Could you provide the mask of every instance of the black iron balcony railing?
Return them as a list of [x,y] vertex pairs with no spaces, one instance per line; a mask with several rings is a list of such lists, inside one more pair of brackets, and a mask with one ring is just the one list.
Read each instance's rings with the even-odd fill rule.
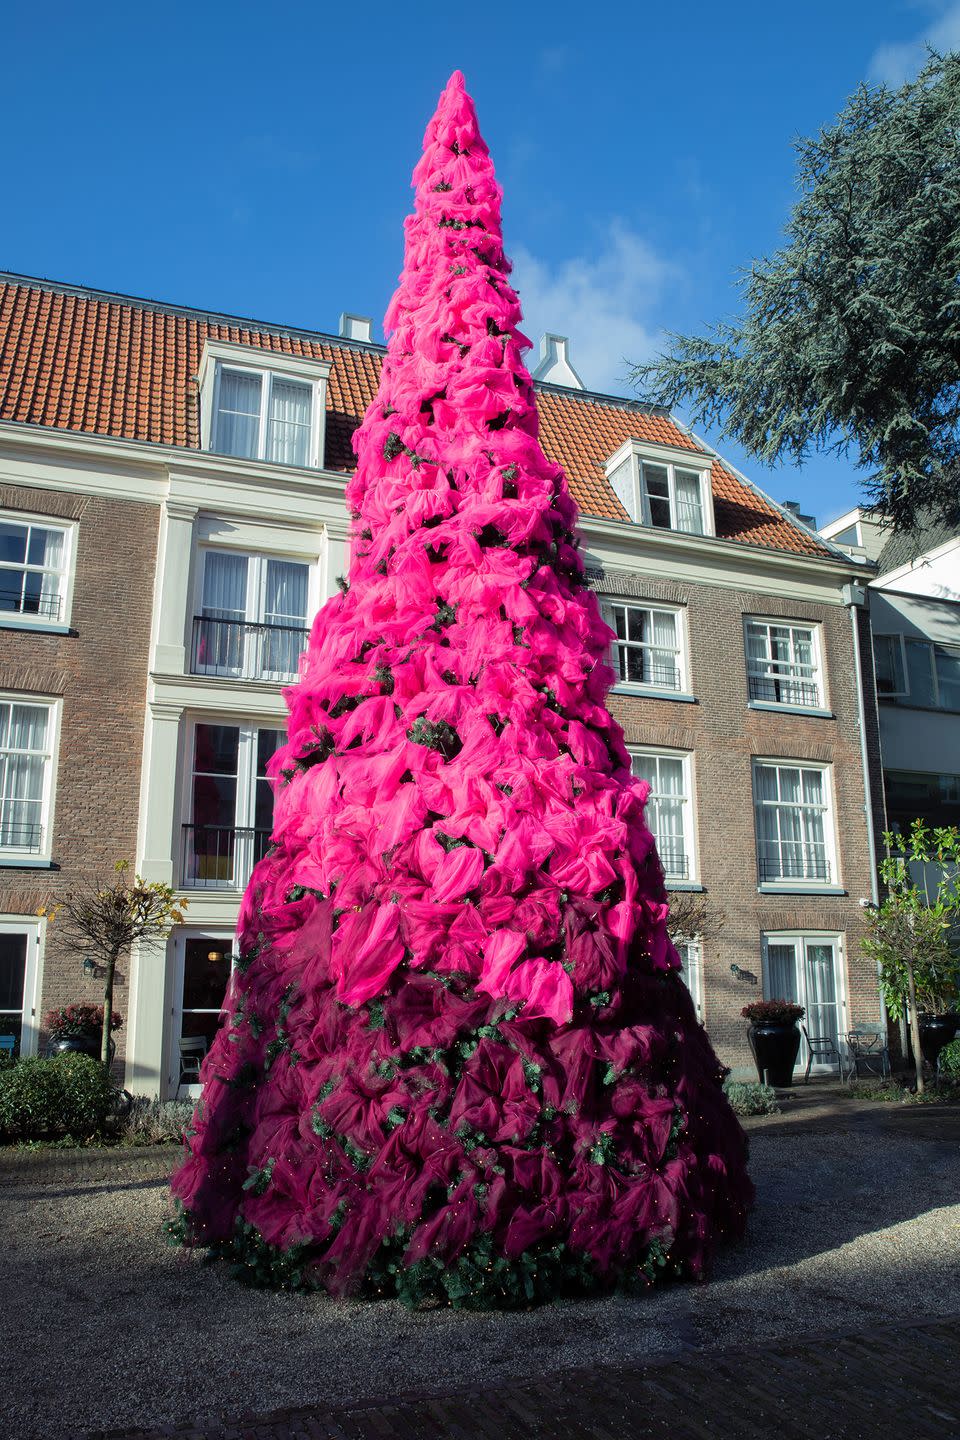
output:
[[824,849],[820,846],[788,843],[779,848],[768,848],[759,855],[759,874],[761,882],[792,881],[829,882],[831,877],[830,863]]
[[185,824],[182,828],[182,845],[181,882],[185,888],[212,889],[240,889],[245,887],[254,866],[265,854],[270,842],[269,829],[240,828]]
[[689,859],[682,847],[682,842],[669,840],[657,841],[658,854],[667,879],[684,880],[689,879]]
[[677,691],[681,690],[682,680],[679,668],[672,663],[651,661],[641,651],[633,650],[626,646],[619,644],[617,669],[621,684],[641,685],[662,689]]
[[0,817],[0,851],[9,850],[39,852],[42,847],[43,833],[42,826],[38,823],[13,822]]
[[306,647],[309,634],[307,627],[258,623],[207,617],[194,617],[191,659],[191,673],[199,675],[217,675],[243,679],[291,679],[297,676],[300,657]]
[[43,619],[58,621],[61,613],[62,597],[58,594],[37,596],[23,593],[21,588],[12,589],[0,587],[0,614],[9,613],[37,616]]
[[748,691],[750,699],[764,702],[812,708],[819,707],[820,703],[819,687],[815,682],[786,676],[749,674],[748,679]]

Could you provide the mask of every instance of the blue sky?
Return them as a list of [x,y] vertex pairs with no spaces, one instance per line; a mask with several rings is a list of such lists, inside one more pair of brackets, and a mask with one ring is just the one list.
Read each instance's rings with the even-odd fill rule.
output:
[[[678,5],[531,0],[526,6],[292,3],[282,7],[173,0],[161,6],[51,4],[17,8],[6,23],[5,111],[18,119],[6,151],[0,266],[11,270],[332,332],[343,309],[382,317],[399,269],[410,176],[426,122],[450,70],[463,68],[505,191],[505,234],[532,337],[549,328],[571,336],[571,357],[589,387],[625,393],[623,361],[653,354],[664,329],[698,330],[735,311],[737,270],[776,245],[793,197],[793,138],[830,121],[860,80],[901,82],[921,63],[924,42],[960,49],[960,0],[813,0],[791,7],[755,0],[724,6],[697,0]],[[778,499],[797,498],[823,522],[857,502],[853,461],[815,456],[805,468],[768,472],[713,436],[726,454]]]

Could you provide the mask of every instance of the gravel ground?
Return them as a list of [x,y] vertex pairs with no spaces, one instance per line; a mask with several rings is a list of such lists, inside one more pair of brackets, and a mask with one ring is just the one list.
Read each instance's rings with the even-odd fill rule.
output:
[[478,1384],[570,1367],[638,1362],[654,1353],[756,1343],[809,1331],[851,1331],[894,1320],[960,1312],[960,1144],[863,1130],[842,1134],[813,1133],[755,1131],[751,1143],[758,1200],[747,1240],[723,1254],[709,1286],[674,1286],[642,1297],[560,1303],[521,1314],[409,1313],[394,1303],[364,1304],[249,1290],[231,1281],[227,1269],[165,1245],[159,1229],[169,1210],[161,1155],[60,1169],[26,1163],[0,1171],[0,1242],[5,1256],[0,1328],[0,1423],[6,1436],[26,1440],[216,1417],[419,1390]]

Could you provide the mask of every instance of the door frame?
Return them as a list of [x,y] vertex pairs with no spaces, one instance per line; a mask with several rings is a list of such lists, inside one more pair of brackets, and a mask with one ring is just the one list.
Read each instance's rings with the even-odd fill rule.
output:
[[[812,929],[796,929],[787,931],[763,931],[761,936],[762,979],[764,997],[769,993],[769,975],[768,944],[788,943],[799,944],[805,948],[808,943],[832,944],[834,948],[837,1020],[837,1043],[839,1048],[844,1044],[847,1030],[847,1005],[844,933],[835,931],[819,931]],[[808,1049],[801,1032],[801,1041],[794,1072],[806,1070]],[[798,989],[802,992],[797,1001],[808,1011],[805,966],[800,968]],[[811,1074],[828,1074],[833,1072],[833,1064],[813,1060]]]
[[205,939],[218,944],[226,943],[230,948],[234,965],[237,955],[235,927],[212,924],[178,927],[173,936],[173,954],[171,1003],[169,1009],[170,1026],[166,1054],[167,1075],[165,1088],[170,1099],[200,1097],[201,1086],[194,1084],[180,1084],[180,1043],[183,1013],[183,994],[186,941],[193,939]]
[[37,1011],[40,1001],[43,950],[46,924],[44,917],[3,914],[0,918],[0,934],[27,934],[25,961],[23,1005],[21,1032],[20,1055],[26,1057],[37,1053],[39,1035],[41,1026]]

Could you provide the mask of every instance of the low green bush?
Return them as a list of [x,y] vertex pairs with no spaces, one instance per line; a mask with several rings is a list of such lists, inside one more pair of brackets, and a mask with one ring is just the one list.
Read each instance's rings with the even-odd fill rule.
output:
[[775,1089],[768,1085],[755,1082],[741,1082],[727,1080],[724,1085],[724,1092],[735,1114],[746,1116],[751,1115],[780,1113],[780,1107],[778,1103]]
[[953,1081],[960,1082],[960,1036],[957,1036],[941,1050],[938,1062],[938,1072],[940,1077]]
[[0,1070],[0,1136],[8,1140],[52,1139],[67,1136],[79,1140],[89,1138],[101,1132],[110,1107],[112,1088],[108,1073],[100,1062],[80,1053],[66,1053],[49,1058],[33,1057],[18,1060],[13,1066]]

